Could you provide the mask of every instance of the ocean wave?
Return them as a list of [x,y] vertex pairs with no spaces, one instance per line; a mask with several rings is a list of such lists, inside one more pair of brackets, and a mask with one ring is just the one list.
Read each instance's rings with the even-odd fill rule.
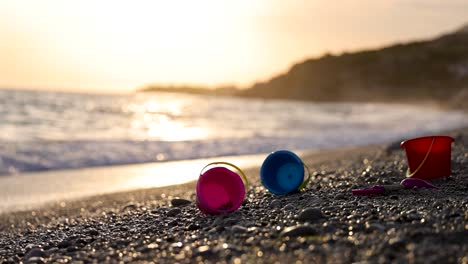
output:
[[274,100],[270,101],[251,99],[174,94],[139,94],[130,96],[83,95],[60,93],[45,93],[18,91],[0,91],[0,171],[0,175],[28,172],[151,162],[160,162],[221,156],[265,153],[279,149],[305,150],[330,148],[383,142],[427,134],[468,125],[468,118],[464,112],[440,110],[436,108],[396,104],[358,103],[311,103]]
[[[63,141],[48,140],[17,142],[0,142],[0,175],[15,174],[24,172],[81,168],[87,167],[132,164],[150,162],[160,162],[226,156],[266,153],[280,149],[304,150],[325,149],[402,140],[408,137],[438,132],[438,128],[433,128],[410,131],[389,132],[383,127],[379,129],[366,127],[362,127],[360,130],[348,131],[334,129],[321,132],[309,137],[267,137],[260,135],[244,138],[228,138],[174,142],[168,141],[103,140],[95,141],[91,140]],[[452,124],[452,126],[446,126],[447,129],[458,127],[462,124]]]

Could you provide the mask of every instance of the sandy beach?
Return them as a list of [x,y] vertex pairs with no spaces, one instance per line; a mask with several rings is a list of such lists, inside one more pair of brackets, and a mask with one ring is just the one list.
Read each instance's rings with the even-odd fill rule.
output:
[[0,215],[0,263],[26,262],[30,263],[131,262],[180,263],[206,262],[251,263],[282,263],[294,261],[304,263],[468,263],[468,186],[467,155],[468,128],[443,133],[455,137],[452,152],[452,177],[432,181],[440,189],[402,190],[380,196],[366,197],[352,196],[351,189],[397,183],[403,179],[407,165],[405,154],[397,142],[392,143],[321,151],[303,155],[303,159],[313,173],[312,180],[304,191],[293,195],[278,196],[268,193],[259,182],[259,168],[250,168],[245,171],[252,183],[246,202],[239,210],[231,214],[216,216],[203,215],[195,205],[195,182],[173,186],[109,194],[72,201],[64,200],[37,209]]

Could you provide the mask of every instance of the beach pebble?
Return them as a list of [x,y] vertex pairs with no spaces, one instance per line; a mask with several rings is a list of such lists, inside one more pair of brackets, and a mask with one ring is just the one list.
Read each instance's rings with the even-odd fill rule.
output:
[[336,199],[342,199],[346,198],[346,195],[344,193],[340,193],[336,195],[335,198]]
[[145,253],[151,252],[158,249],[159,247],[159,245],[155,243],[150,243],[152,244],[145,245],[138,248],[137,249],[138,252]]
[[213,250],[208,246],[204,245],[206,246],[201,246],[196,249],[195,254],[198,255],[203,256],[207,256],[213,254]]
[[420,220],[421,218],[421,217],[416,210],[413,209],[406,212],[406,218],[409,220]]
[[175,219],[171,221],[168,223],[168,226],[173,227],[178,225],[179,224],[178,220]]
[[171,200],[171,205],[174,207],[178,207],[185,206],[191,204],[191,201],[185,199],[177,198],[176,198]]
[[190,224],[187,228],[188,231],[192,231],[195,230],[200,229],[200,225],[196,224],[197,223],[194,223]]
[[45,263],[45,262],[44,258],[38,257],[31,257],[30,259],[29,257],[25,263],[29,263],[33,264],[31,263],[41,264]]
[[174,208],[172,209],[167,212],[167,216],[176,216],[180,214],[181,213],[181,209],[177,208]]
[[32,248],[26,253],[25,258],[26,259],[28,259],[34,257],[45,257],[46,255],[46,253],[42,250],[44,249],[38,248]]
[[170,246],[170,247],[175,248],[182,248],[184,244],[181,242],[174,242],[176,243],[172,243]]
[[92,236],[96,236],[100,234],[99,233],[96,229],[92,228],[91,228],[87,230],[87,233]]
[[378,223],[366,223],[365,228],[366,226],[366,230],[373,231],[375,230],[376,231],[384,232],[386,228],[382,225]]
[[295,209],[296,209],[296,205],[295,207],[294,205],[290,203],[283,207],[284,210],[291,211]]
[[215,220],[213,221],[212,226],[215,226],[223,224],[224,219],[223,216],[217,216]]
[[328,232],[333,233],[337,228],[335,224],[327,222],[325,222],[322,226],[323,230]]
[[131,210],[135,210],[138,206],[136,204],[132,203],[128,203],[123,209],[124,210],[128,210],[126,209]]
[[281,207],[281,201],[280,201],[276,199],[275,199],[271,201],[270,206],[272,208],[277,208]]
[[23,248],[27,251],[28,251],[34,248],[38,248],[39,246],[35,244],[28,244]]
[[212,227],[214,228],[210,228],[207,232],[207,233],[212,235],[213,234],[217,233],[218,231],[217,227]]
[[57,244],[58,249],[59,248],[65,248],[69,246],[70,246],[70,241],[68,240],[64,240],[60,242]]
[[224,243],[219,245],[215,248],[215,252],[223,251],[228,250],[236,252],[240,252],[243,251],[242,248],[232,244]]
[[235,233],[245,233],[249,230],[245,227],[240,225],[234,225],[231,227],[231,231]]
[[239,222],[241,220],[236,217],[231,217],[229,218],[224,219],[223,224],[226,225],[233,225]]
[[74,252],[79,250],[79,248],[77,246],[73,245],[68,247],[67,246],[67,251],[70,252]]
[[299,221],[306,222],[311,222],[315,221],[324,217],[320,209],[311,207],[312,208],[307,208],[301,211],[301,212],[298,216]]
[[391,238],[388,240],[388,244],[393,248],[397,248],[402,247],[407,243],[407,239],[401,236],[396,236],[398,237]]
[[124,246],[128,245],[129,241],[128,241],[124,239],[120,239],[115,241],[115,245],[120,246]]
[[50,262],[53,263],[70,263],[72,259],[72,257],[68,256],[57,256],[53,258],[52,258]]
[[281,236],[292,236],[290,237],[299,236],[307,236],[316,234],[316,230],[312,227],[309,225],[296,225],[298,226],[294,226],[286,228],[281,232]]

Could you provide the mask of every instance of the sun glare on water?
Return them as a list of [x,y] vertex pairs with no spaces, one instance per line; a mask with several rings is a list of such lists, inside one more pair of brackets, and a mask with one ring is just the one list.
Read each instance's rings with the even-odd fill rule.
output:
[[143,139],[167,141],[183,141],[203,139],[209,137],[209,131],[192,123],[190,118],[184,118],[183,115],[184,109],[194,103],[190,100],[186,99],[179,99],[173,98],[170,100],[159,99],[155,97],[151,97],[140,103],[132,104],[125,108],[124,111],[133,115],[133,119],[131,122],[132,131],[136,131],[137,137]]

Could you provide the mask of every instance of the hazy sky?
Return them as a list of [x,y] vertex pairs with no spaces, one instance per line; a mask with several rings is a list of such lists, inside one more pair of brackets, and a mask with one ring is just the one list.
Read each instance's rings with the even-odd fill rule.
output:
[[402,41],[433,37],[439,34],[452,31],[468,22],[468,1],[464,0],[301,0],[194,1],[158,0],[139,1],[97,0],[0,0],[0,87],[107,92],[114,91],[119,92],[134,91],[137,87],[150,83],[189,83],[213,85],[224,84],[248,85],[257,80],[264,80],[289,68],[293,63],[328,52],[337,52],[376,47]]

